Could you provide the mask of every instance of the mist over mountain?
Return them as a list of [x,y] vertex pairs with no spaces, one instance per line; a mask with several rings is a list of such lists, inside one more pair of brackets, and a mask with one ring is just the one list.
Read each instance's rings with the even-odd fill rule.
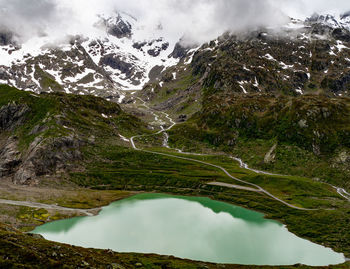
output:
[[[268,268],[321,266],[336,265],[328,268],[349,268],[350,264],[350,106],[350,0],[0,0],[0,268],[222,268],[264,268],[266,258]],[[93,215],[103,216],[107,204],[138,194],[142,195],[128,200],[130,204],[151,202],[147,193],[155,197],[154,208],[135,210],[128,205],[116,204],[107,208],[125,211],[121,219],[130,219],[128,225],[119,225],[113,212],[113,220],[93,221]],[[206,208],[194,222],[186,220],[193,212],[163,202],[178,199]],[[271,234],[260,220],[263,216],[274,228],[278,227],[291,235]],[[34,227],[47,226],[57,237],[51,239]],[[65,219],[68,226],[48,226],[44,223]],[[88,245],[92,230],[100,239],[98,245]],[[71,234],[70,230],[78,231],[77,222],[83,223],[86,234]],[[83,214],[97,224],[87,228]],[[314,243],[307,249],[294,243],[299,238],[303,244]],[[259,221],[245,210],[259,212]],[[228,232],[237,225],[238,230],[250,233]],[[193,237],[182,234],[184,230],[192,231]],[[329,253],[329,257],[317,251],[316,247]],[[174,195],[174,199],[163,198],[163,194]],[[161,219],[151,215],[159,210]],[[262,236],[256,229],[262,225]],[[183,256],[192,252],[199,256]],[[165,221],[171,219],[172,229]],[[199,261],[182,260],[194,258]]]
[[146,32],[151,32],[161,25],[169,41],[177,41],[182,37],[183,43],[187,45],[199,44],[213,39],[227,31],[243,31],[258,27],[278,26],[287,22],[288,16],[299,17],[304,17],[315,12],[331,12],[343,13],[350,10],[350,3],[346,1],[311,1],[301,0],[297,1],[257,0],[246,1],[242,0],[175,0],[156,1],[156,0],[143,1],[101,0],[103,1],[89,0],[84,1],[76,0],[33,0],[28,7],[25,0],[16,0],[10,1],[0,0],[0,29],[4,28],[16,33],[17,42],[23,42],[34,36],[47,35],[54,41],[58,42],[68,35],[82,34],[89,35],[96,32],[94,24],[97,20],[97,14],[103,14],[109,16],[116,11],[126,12],[137,18]]

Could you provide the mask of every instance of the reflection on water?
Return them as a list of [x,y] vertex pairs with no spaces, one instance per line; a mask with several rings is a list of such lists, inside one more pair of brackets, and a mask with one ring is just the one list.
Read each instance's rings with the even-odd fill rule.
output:
[[263,265],[290,265],[298,263],[310,265],[320,265],[339,264],[345,261],[344,256],[329,249],[300,238],[291,233],[282,225],[275,221],[264,219],[262,214],[239,207],[205,198],[172,196],[159,194],[141,194],[112,204],[104,208],[97,217],[82,217],[48,223],[37,228],[34,232],[42,235],[49,240],[86,247],[110,249],[120,252],[154,253],[174,256],[196,260],[220,263],[250,264]]

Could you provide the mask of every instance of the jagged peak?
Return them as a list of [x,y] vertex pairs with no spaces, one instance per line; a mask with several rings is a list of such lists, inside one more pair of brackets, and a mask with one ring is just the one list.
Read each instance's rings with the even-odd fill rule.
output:
[[307,18],[306,17],[305,23],[310,24],[321,24],[327,26],[331,28],[344,28],[350,30],[350,11],[342,14],[322,14],[314,13],[314,14]]

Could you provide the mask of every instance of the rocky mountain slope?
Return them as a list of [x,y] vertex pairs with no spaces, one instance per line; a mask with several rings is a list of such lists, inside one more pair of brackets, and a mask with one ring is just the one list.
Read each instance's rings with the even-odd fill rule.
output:
[[[318,156],[325,154],[331,155],[338,151],[347,156],[349,132],[347,126],[350,79],[350,14],[346,13],[340,16],[314,15],[304,21],[291,19],[290,23],[282,27],[256,30],[239,34],[228,33],[200,47],[189,49],[165,40],[166,34],[160,25],[150,33],[146,33],[141,24],[129,14],[118,13],[111,17],[99,16],[94,26],[96,31],[88,36],[71,36],[64,42],[51,45],[45,36],[32,39],[22,45],[17,43],[16,33],[2,31],[0,35],[0,83],[10,84],[26,91],[43,92],[63,92],[83,95],[90,94],[121,103],[134,103],[136,95],[127,95],[124,90],[140,90],[138,96],[151,103],[155,109],[170,112],[180,123],[191,118],[201,130],[209,130],[216,134],[210,144],[235,145],[242,136],[268,140],[277,138],[281,142],[292,144]],[[21,115],[27,113],[27,106],[7,103],[0,111],[7,117],[9,113],[21,121]],[[3,156],[16,164],[18,153],[12,149],[17,141],[10,140],[3,143],[5,151]],[[219,132],[231,135],[223,137]],[[297,132],[290,132],[296,128]]]
[[99,16],[94,25],[95,33],[83,33],[77,36],[68,36],[64,41],[53,41],[46,36],[34,37],[23,44],[17,42],[16,34],[5,30],[0,33],[0,83],[7,84],[23,90],[38,92],[62,92],[80,94],[90,94],[121,102],[123,98],[122,90],[141,90],[145,83],[156,78],[161,71],[167,67],[177,64],[178,60],[176,55],[172,56],[175,45],[164,39],[165,34],[161,25],[151,33],[147,33],[136,19],[129,15],[122,13],[117,13],[111,17]]
[[315,15],[304,21],[293,20],[282,29],[262,29],[246,34],[237,35],[227,34],[201,47],[182,59],[178,66],[168,69],[163,75],[161,83],[151,83],[141,94],[142,98],[152,103],[155,109],[166,110],[176,117],[178,122],[189,121],[174,128],[170,133],[170,141],[174,147],[189,151],[200,150],[204,147],[216,147],[242,157],[253,166],[281,173],[288,173],[325,179],[349,187],[348,177],[350,169],[349,163],[350,119],[349,103],[350,79],[350,45],[349,14],[341,17]]
[[[244,34],[227,34],[196,48],[184,48],[165,39],[160,25],[151,36],[145,37],[142,28],[134,18],[126,14],[119,14],[113,17],[99,17],[94,35],[69,37],[66,41],[53,45],[43,36],[19,45],[15,34],[4,30],[0,34],[0,83],[19,87],[23,92],[9,86],[0,85],[0,178],[8,177],[17,184],[34,184],[47,175],[49,180],[60,178],[88,188],[168,192],[189,195],[210,196],[266,213],[288,225],[296,234],[349,253],[347,226],[349,213],[348,204],[331,186],[318,182],[322,180],[350,191],[350,98],[350,13],[339,17],[314,15],[305,21],[293,20],[281,29],[260,29]],[[0,224],[0,267],[41,267],[49,264],[53,266],[125,268],[143,267],[158,268],[217,268],[221,266],[150,255],[116,254],[109,251],[89,250],[48,242]],[[164,111],[168,112],[179,124],[169,131],[169,145],[184,150],[198,152],[202,150],[240,157],[254,167],[290,176],[251,174],[220,155],[214,161],[228,165],[233,174],[268,186],[291,203],[312,208],[316,204],[321,210],[296,212],[259,193],[207,185],[207,180],[223,181],[224,174],[201,164],[132,149],[128,138],[137,134],[149,134],[154,132],[145,122],[124,112],[123,107],[137,115],[155,118]],[[145,136],[137,142],[152,146],[152,136]],[[146,115],[141,115],[145,109],[149,105],[152,110]],[[126,97],[125,89],[133,93]],[[142,104],[138,97],[148,103]]]
[[[233,92],[244,95],[251,93],[266,93],[281,94],[293,96],[310,93],[316,94],[324,93],[330,96],[349,96],[350,79],[350,32],[349,15],[344,15],[338,20],[331,15],[325,16],[315,15],[303,21],[292,20],[289,24],[277,29],[262,29],[242,34],[226,34],[213,41],[203,45],[197,50],[192,50],[176,68],[172,68],[163,74],[163,81],[158,84],[149,85],[145,92],[144,96],[155,103],[159,103],[159,96],[165,97],[170,106],[176,105],[184,94],[173,90],[179,88],[175,83],[182,84],[186,82],[180,79],[189,74],[196,78],[196,82],[191,81],[185,85],[186,97],[199,88],[204,88],[219,95]],[[191,65],[187,65],[190,61]]]
[[90,146],[96,149],[107,143],[109,139],[113,139],[113,145],[125,145],[125,139],[123,135],[145,131],[145,125],[139,120],[123,112],[117,104],[106,101],[100,98],[89,96],[80,96],[61,94],[51,94],[39,95],[27,93],[7,86],[0,86],[0,177],[11,177],[16,184],[29,184],[36,183],[38,178],[47,175],[59,175],[83,167],[82,162],[87,158],[84,152],[85,148]]
[[[32,38],[23,44],[18,44],[18,36],[14,33],[4,30],[0,32],[0,83],[8,84],[23,90],[30,90],[36,92],[61,92],[81,94],[91,94],[121,102],[125,95],[122,90],[140,90],[148,83],[159,83],[148,89],[160,88],[170,80],[176,80],[177,74],[182,71],[189,72],[186,66],[192,62],[193,74],[201,77],[208,76],[205,83],[210,84],[212,79],[216,83],[215,88],[234,90],[238,93],[255,92],[280,92],[294,95],[322,89],[330,92],[334,95],[348,96],[347,86],[349,82],[348,71],[350,63],[349,48],[350,15],[346,13],[340,16],[322,15],[314,15],[304,21],[293,20],[287,25],[273,29],[259,29],[253,32],[237,35],[228,34],[196,49],[185,49],[179,44],[166,40],[167,35],[160,25],[148,33],[142,24],[129,14],[117,13],[111,17],[99,16],[96,20],[93,33],[85,33],[75,36],[70,36],[63,40],[54,42],[45,36]],[[176,71],[169,74],[165,69],[170,67]]]

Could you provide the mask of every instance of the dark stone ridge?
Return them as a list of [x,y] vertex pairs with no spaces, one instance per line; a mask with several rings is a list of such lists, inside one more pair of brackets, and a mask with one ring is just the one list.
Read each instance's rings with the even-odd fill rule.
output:
[[187,115],[181,114],[180,116],[179,114],[178,121],[179,122],[185,122],[187,119]]
[[341,77],[337,79],[325,78],[322,82],[322,87],[325,88],[330,88],[332,92],[336,93],[340,93],[348,89],[350,85],[350,73],[344,73]]
[[107,25],[108,29],[108,33],[119,38],[131,37],[132,33],[132,27],[130,24],[130,23],[123,21],[121,16],[118,14],[116,22],[116,24],[112,25]]
[[110,54],[105,56],[101,59],[100,65],[101,64],[106,65],[111,67],[111,68],[119,70],[127,76],[129,76],[128,77],[132,75],[132,64],[122,61],[119,56],[113,55],[114,54]]
[[179,58],[182,58],[186,56],[188,51],[189,51],[189,48],[186,48],[178,42],[175,46],[173,51],[169,56],[170,59],[172,57],[177,59]]
[[6,143],[1,145],[0,154],[0,177],[11,175],[21,162],[20,156],[20,152],[17,149],[17,140],[15,137],[11,137],[5,142]]
[[159,56],[162,50],[160,49],[162,48],[157,47],[156,48],[148,50],[147,53],[152,56],[155,57]]
[[333,30],[332,35],[334,38],[340,40],[344,42],[350,42],[350,32],[345,29],[341,28],[337,28]]
[[133,44],[133,48],[140,50],[148,43],[146,42],[137,42]]
[[28,106],[24,105],[18,105],[15,103],[10,103],[0,108],[0,129],[3,130],[7,130],[11,131],[15,129],[18,126],[22,124],[25,119],[26,114],[30,111],[29,110]]

